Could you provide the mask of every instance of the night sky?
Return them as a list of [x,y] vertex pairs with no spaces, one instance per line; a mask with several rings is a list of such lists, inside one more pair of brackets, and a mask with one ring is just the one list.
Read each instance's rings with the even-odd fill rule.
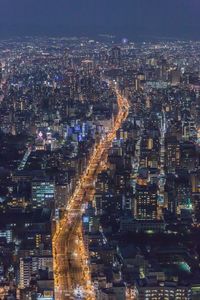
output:
[[0,37],[6,37],[18,35],[40,35],[58,36],[87,35],[93,37],[103,33],[115,34],[119,37],[127,37],[133,39],[175,38],[183,38],[200,39],[200,0],[0,0]]

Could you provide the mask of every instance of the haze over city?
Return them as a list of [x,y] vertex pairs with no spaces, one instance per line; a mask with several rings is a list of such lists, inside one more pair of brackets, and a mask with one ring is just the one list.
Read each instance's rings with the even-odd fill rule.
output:
[[134,39],[182,38],[195,39],[200,39],[200,21],[199,17],[200,3],[198,0],[170,0],[166,1],[162,0],[100,0],[57,0],[59,1],[51,0],[0,0],[0,37],[31,35],[37,35],[59,36],[64,35],[68,36],[77,35],[85,35],[93,37],[103,33],[113,34],[120,37],[123,36]]

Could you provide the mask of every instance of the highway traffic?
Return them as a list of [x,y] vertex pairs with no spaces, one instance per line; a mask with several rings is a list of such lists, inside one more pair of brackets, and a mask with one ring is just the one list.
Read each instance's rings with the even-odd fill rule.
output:
[[118,130],[128,115],[129,109],[129,104],[126,98],[121,96],[115,84],[114,87],[118,104],[118,113],[115,119],[113,127],[110,132],[95,145],[94,149],[85,172],[81,176],[77,186],[72,196],[68,201],[63,217],[57,226],[53,238],[53,250],[54,272],[55,300],[80,299],[84,299],[91,300],[95,299],[95,294],[91,280],[88,254],[86,249],[85,249],[81,222],[83,211],[84,213],[83,204],[87,201],[91,201],[95,191],[94,184],[98,174],[105,168],[105,162],[107,162],[108,151],[112,144]]

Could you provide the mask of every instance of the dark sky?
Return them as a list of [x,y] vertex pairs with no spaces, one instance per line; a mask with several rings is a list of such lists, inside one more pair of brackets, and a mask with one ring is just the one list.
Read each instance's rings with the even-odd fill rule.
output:
[[134,39],[140,38],[144,39],[157,37],[182,38],[200,39],[200,0],[0,0],[0,37],[4,37],[18,35],[48,35],[52,36],[59,35],[64,35],[68,36],[77,35],[84,35],[95,36],[101,33],[109,33],[114,34],[120,37],[126,37]]

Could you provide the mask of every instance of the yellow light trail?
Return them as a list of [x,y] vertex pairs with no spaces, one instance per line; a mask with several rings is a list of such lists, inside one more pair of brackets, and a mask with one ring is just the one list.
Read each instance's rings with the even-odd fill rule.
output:
[[54,274],[55,298],[57,300],[75,299],[74,293],[78,290],[83,291],[82,299],[93,300],[95,299],[95,295],[91,281],[91,277],[89,265],[89,257],[84,245],[82,230],[81,218],[83,213],[82,206],[87,196],[87,201],[92,199],[93,194],[94,196],[94,183],[98,175],[105,167],[105,162],[107,162],[108,150],[110,148],[118,130],[128,115],[129,109],[129,104],[126,98],[120,94],[115,86],[115,91],[117,96],[118,112],[114,122],[114,126],[104,139],[102,138],[99,143],[95,147],[85,171],[81,177],[77,186],[72,196],[68,201],[63,218],[61,220],[57,226],[54,234],[52,244],[53,252]]

